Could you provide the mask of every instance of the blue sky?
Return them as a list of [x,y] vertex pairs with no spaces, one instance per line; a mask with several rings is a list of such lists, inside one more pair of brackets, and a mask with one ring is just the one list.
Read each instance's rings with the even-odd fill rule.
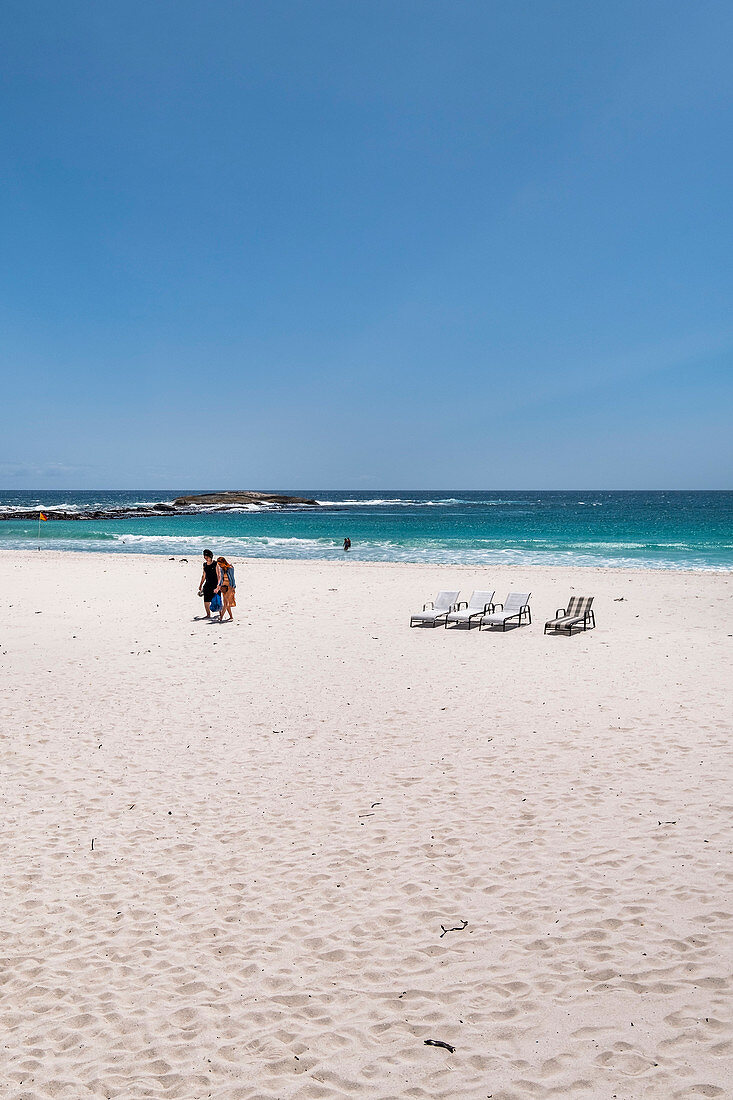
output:
[[730,50],[733,10],[729,3],[449,0],[264,0],[249,2],[6,0],[0,13],[1,335],[4,412],[0,446],[0,487],[733,488],[733,290],[731,208],[733,155]]

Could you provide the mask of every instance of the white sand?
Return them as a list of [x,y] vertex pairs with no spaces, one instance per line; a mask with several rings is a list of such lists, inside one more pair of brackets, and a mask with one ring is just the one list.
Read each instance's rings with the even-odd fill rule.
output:
[[[0,556],[4,612],[0,625],[2,790],[0,1096],[14,1100],[104,1098],[482,1098],[592,1097],[666,1100],[733,1096],[730,978],[733,919],[731,715],[732,577],[726,575],[367,565],[356,563],[239,562],[237,623],[221,626],[196,621],[199,559],[42,553]],[[453,581],[466,595],[474,588],[533,588],[534,625],[504,634],[407,628],[409,612]],[[573,590],[596,595],[598,630],[574,637],[543,637],[542,623]],[[423,1044],[427,1038],[454,1044],[455,1053]]]

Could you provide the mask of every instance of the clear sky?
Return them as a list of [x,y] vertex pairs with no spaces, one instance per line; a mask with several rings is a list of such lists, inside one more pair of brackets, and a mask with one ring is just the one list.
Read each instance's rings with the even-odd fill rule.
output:
[[0,122],[0,344],[3,412],[0,433],[0,487],[481,488],[733,488],[733,108],[731,96],[732,6],[728,0],[606,0],[257,0],[5,0],[1,7]]

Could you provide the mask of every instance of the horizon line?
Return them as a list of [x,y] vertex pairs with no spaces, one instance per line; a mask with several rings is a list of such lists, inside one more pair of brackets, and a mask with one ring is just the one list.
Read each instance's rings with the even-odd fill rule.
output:
[[388,487],[378,486],[366,488],[346,487],[292,487],[245,489],[197,488],[187,487],[183,490],[166,487],[139,487],[133,486],[121,487],[97,486],[92,488],[72,487],[0,487],[0,493],[9,492],[39,493],[48,492],[78,493],[85,492],[103,492],[178,493],[182,491],[192,493],[242,492],[301,493],[309,492],[346,493],[377,493],[381,492],[400,493],[466,492],[495,493],[517,492],[528,493],[548,493],[553,492],[576,493],[601,493],[642,492],[646,493],[733,492],[733,488],[701,487],[694,488],[650,487],[639,488],[619,487],[614,488],[584,487],[543,488],[533,487],[493,487],[485,488],[458,486],[417,488],[413,487]]

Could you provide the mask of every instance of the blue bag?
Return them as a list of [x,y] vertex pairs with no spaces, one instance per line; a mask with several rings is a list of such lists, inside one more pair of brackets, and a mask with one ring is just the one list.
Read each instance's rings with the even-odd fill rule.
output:
[[217,611],[221,610],[222,606],[222,598],[220,593],[215,593],[212,598],[210,605],[210,611]]

